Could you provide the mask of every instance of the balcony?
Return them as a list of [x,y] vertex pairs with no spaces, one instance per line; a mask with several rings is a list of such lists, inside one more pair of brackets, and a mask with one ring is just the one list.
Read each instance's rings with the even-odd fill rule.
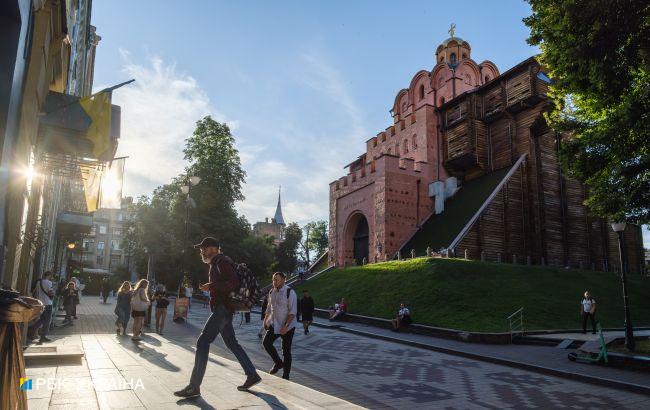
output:
[[457,121],[446,130],[446,142],[445,165],[453,169],[465,170],[471,168],[477,167],[484,168],[487,166],[488,149],[487,144],[487,129],[486,124],[479,120],[468,117]]

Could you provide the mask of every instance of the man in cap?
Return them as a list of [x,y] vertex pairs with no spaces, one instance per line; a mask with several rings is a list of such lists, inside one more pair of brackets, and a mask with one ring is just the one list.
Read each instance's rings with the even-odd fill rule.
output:
[[201,290],[210,291],[210,305],[212,313],[205,324],[196,344],[195,362],[189,385],[183,389],[174,393],[177,396],[186,398],[199,396],[201,383],[206,369],[210,345],[220,332],[226,346],[235,356],[244,370],[247,378],[243,385],[236,387],[241,391],[247,391],[250,387],[262,381],[251,361],[237,340],[232,323],[234,310],[230,297],[231,292],[238,291],[240,281],[234,269],[234,264],[232,260],[221,252],[220,244],[214,237],[206,237],[198,244],[193,247],[199,249],[203,263],[209,264],[209,282],[200,286]]

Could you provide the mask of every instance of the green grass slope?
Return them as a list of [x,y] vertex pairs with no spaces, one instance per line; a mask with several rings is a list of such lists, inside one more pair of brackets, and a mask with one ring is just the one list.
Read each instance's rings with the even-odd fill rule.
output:
[[[302,289],[308,289],[314,298],[317,307],[326,308],[344,296],[348,299],[351,313],[393,319],[401,300],[411,309],[415,322],[434,326],[476,331],[507,331],[506,317],[523,305],[525,330],[579,328],[581,324],[579,314],[579,303],[584,290],[590,290],[598,303],[597,318],[604,327],[623,327],[623,304],[620,277],[615,273],[574,270],[536,266],[527,266],[448,259],[417,258],[405,261],[396,261],[332,270],[296,287],[299,294]],[[635,326],[650,326],[650,279],[633,275],[628,279],[632,320]]]

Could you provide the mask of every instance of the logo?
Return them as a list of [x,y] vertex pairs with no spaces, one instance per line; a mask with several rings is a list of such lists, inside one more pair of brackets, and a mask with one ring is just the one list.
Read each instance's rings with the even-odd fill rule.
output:
[[20,390],[24,391],[28,390],[32,390],[32,380],[28,378],[22,378],[21,376],[20,381]]

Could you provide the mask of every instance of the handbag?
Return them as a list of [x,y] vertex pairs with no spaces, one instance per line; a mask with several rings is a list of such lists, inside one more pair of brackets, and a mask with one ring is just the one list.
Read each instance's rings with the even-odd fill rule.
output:
[[149,306],[150,302],[143,300],[141,296],[143,292],[139,290],[133,298],[131,303],[132,307],[132,310],[137,311],[146,311]]

